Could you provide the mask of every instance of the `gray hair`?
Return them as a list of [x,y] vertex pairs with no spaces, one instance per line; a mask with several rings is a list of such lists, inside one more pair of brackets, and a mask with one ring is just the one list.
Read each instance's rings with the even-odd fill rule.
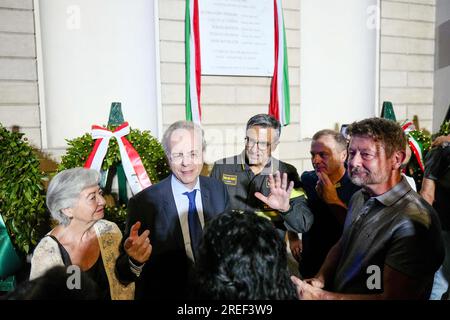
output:
[[61,224],[65,226],[69,225],[71,219],[61,211],[64,209],[69,208],[73,208],[76,204],[81,192],[86,188],[98,185],[99,181],[100,175],[96,170],[78,167],[76,168],[68,169],[61,172],[52,178],[47,191],[46,204],[51,213],[52,217]]
[[346,150],[348,145],[347,140],[344,136],[344,135],[339,132],[332,130],[328,129],[324,129],[315,133],[312,138],[313,141],[317,140],[323,136],[330,136],[335,140],[336,144],[340,147],[340,151]]
[[193,122],[189,121],[177,121],[169,126],[167,130],[165,132],[162,139],[162,145],[165,153],[168,158],[169,158],[171,152],[170,147],[170,139],[173,132],[178,129],[184,129],[189,131],[193,131],[195,133],[194,136],[197,136],[197,134],[201,135],[202,145],[202,151],[204,151],[206,147],[206,142],[204,136],[204,132],[202,128],[197,124]]
[[264,128],[274,128],[277,133],[277,139],[279,139],[281,134],[281,125],[279,121],[271,115],[267,114],[257,114],[249,119],[246,126],[246,130],[248,130],[252,127],[257,126]]

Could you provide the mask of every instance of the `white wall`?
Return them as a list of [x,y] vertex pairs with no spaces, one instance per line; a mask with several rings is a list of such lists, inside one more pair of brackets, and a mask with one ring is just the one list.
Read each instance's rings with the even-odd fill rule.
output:
[[310,137],[317,131],[324,128],[334,129],[338,125],[373,116],[376,110],[377,73],[376,69],[377,41],[376,17],[377,0],[347,0],[343,1],[329,0],[301,0],[300,11],[300,60],[301,64],[300,73],[300,129],[302,138]]
[[[437,132],[439,130],[450,104],[450,92],[449,88],[450,78],[450,65],[439,67],[439,61],[442,60],[449,61],[450,49],[449,45],[450,41],[450,1],[446,0],[437,0],[436,5],[436,29],[439,34],[440,32],[441,39],[437,37],[436,40],[436,57],[437,61],[436,65],[436,69],[434,77],[435,83],[434,98],[433,125],[433,132]],[[439,57],[440,54],[445,54],[447,57]],[[443,46],[445,48],[439,48],[439,46]]]
[[10,129],[14,126],[19,126],[20,132],[24,133],[31,144],[37,148],[41,148],[41,135],[39,113],[39,104],[38,87],[36,67],[35,33],[33,11],[33,4],[32,0],[0,0],[0,123],[5,127]]
[[397,121],[401,122],[407,119],[412,120],[417,116],[419,128],[431,131],[431,127],[433,115],[434,61],[435,23],[435,0],[381,0],[381,30],[380,53],[380,104],[387,100],[393,103]]
[[156,65],[155,52],[155,32],[154,1],[142,0],[133,0],[132,6],[128,0],[39,0],[45,98],[46,145],[48,149],[64,148],[66,144],[64,139],[77,137],[90,130],[92,124],[107,124],[110,104],[115,101],[121,102],[125,120],[129,122],[131,127],[152,130],[153,135],[157,135],[158,122]]

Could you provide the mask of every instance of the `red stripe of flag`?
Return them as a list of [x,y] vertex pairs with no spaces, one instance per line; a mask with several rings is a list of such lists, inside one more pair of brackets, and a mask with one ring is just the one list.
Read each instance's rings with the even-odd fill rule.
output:
[[201,95],[201,63],[200,46],[200,42],[199,19],[199,11],[198,0],[194,0],[194,7],[193,18],[194,28],[193,33],[194,31],[195,50],[196,84],[198,104],[195,108],[198,108],[200,119],[201,119],[200,97]]
[[279,32],[278,19],[277,0],[274,0],[274,26],[275,30],[274,35],[275,60],[274,67],[274,72],[271,85],[271,96],[269,110],[269,114],[274,116],[276,119],[280,119],[279,114],[279,109],[278,86],[278,66],[279,44]]

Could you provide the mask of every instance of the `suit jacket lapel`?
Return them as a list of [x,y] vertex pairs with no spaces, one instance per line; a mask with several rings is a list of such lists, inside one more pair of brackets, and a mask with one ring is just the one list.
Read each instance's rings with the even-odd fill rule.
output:
[[198,177],[200,178],[200,185],[202,198],[203,214],[205,223],[211,218],[209,212],[211,207],[210,202],[210,191],[202,177]]
[[179,218],[177,209],[172,190],[171,181],[171,176],[169,176],[168,181],[168,187],[164,188],[167,195],[168,196],[164,197],[163,206],[162,210],[164,210],[164,215],[168,218],[169,226],[173,226],[170,231],[172,234],[174,240],[175,238],[176,245],[184,249],[184,242]]

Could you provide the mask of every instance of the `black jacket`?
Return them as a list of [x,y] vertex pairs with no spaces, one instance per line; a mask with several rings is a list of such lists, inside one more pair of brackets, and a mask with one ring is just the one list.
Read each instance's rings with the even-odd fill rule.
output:
[[[172,191],[171,175],[160,182],[145,189],[130,199],[128,206],[128,214],[126,228],[123,241],[128,238],[131,226],[137,221],[141,222],[140,234],[147,229],[150,230],[150,239],[152,247],[152,253],[149,260],[145,265],[139,279],[131,272],[127,255],[123,249],[123,242],[121,248],[121,253],[116,263],[116,270],[119,280],[125,284],[136,280],[136,299],[164,299],[185,298],[189,295],[187,291],[188,277],[192,268],[192,263],[186,255],[182,231],[175,202]],[[210,219],[226,210],[228,203],[228,195],[225,186],[219,181],[206,177],[199,176],[205,225]]]
[[[260,174],[255,175],[245,161],[244,153],[238,155],[220,160],[215,163],[210,176],[223,182],[227,187],[230,198],[230,205],[231,209],[256,212],[260,212],[269,217],[275,224],[278,228],[285,228],[283,225],[284,215],[296,216],[293,220],[293,224],[286,225],[287,229],[297,232],[306,232],[311,226],[313,222],[313,216],[307,204],[302,185],[295,167],[273,157]],[[254,196],[254,192],[260,192],[267,197],[270,192],[268,181],[268,175],[277,171],[281,173],[287,173],[289,181],[294,181],[294,189],[291,195],[290,203],[291,209],[286,213],[280,214],[277,210],[276,212]]]

